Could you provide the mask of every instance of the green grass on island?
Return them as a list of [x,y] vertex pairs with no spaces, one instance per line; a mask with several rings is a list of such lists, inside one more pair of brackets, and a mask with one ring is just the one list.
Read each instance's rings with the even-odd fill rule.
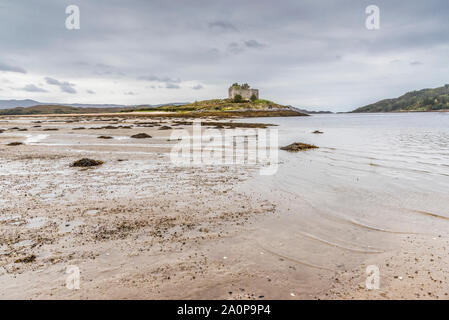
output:
[[304,116],[309,116],[300,112],[289,106],[281,105],[268,100],[256,99],[245,101],[238,99],[218,99],[198,101],[193,103],[182,105],[167,105],[158,107],[144,108],[137,108],[132,111],[137,112],[144,112],[150,114],[154,113],[156,115],[161,116],[161,113],[166,112],[165,117],[182,117],[186,118],[190,117],[195,118],[211,117],[230,118],[239,117],[243,118],[258,117],[281,117]]
[[291,107],[278,104],[268,100],[259,99],[252,101],[244,101],[236,102],[232,99],[214,99],[210,100],[198,101],[184,105],[168,105],[159,107],[143,108],[137,108],[133,111],[143,112],[141,111],[154,112],[159,112],[163,111],[168,112],[202,112],[206,111],[211,112],[234,111],[261,111],[292,110]]

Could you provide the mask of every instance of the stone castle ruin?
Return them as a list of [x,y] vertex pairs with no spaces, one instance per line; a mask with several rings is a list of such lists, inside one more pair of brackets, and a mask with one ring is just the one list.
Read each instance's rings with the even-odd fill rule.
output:
[[251,100],[251,96],[252,97],[256,99],[259,99],[259,90],[257,89],[251,89],[249,85],[247,84],[239,85],[238,83],[234,83],[229,89],[229,97],[230,99],[234,99],[236,95],[240,95],[241,96],[243,100]]

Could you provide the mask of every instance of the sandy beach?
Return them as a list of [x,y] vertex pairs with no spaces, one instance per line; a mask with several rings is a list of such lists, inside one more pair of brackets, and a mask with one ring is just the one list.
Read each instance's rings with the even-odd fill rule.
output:
[[[176,142],[170,139],[171,132],[182,129],[191,130],[189,125],[178,123],[178,119],[134,118],[97,114],[95,117],[72,116],[50,117],[4,117],[0,119],[0,202],[0,273],[1,299],[323,299],[446,299],[449,292],[445,267],[449,259],[445,252],[449,239],[445,233],[393,232],[363,229],[361,239],[351,244],[328,242],[312,229],[317,218],[303,219],[316,214],[308,202],[286,194],[279,194],[267,187],[256,188],[259,165],[184,167],[170,162],[169,152]],[[367,265],[378,265],[381,271],[381,289],[369,290],[365,287]],[[70,265],[80,269],[80,290],[70,290],[66,287],[67,269]],[[329,226],[329,234],[343,238],[342,234],[356,232],[334,218]],[[90,168],[69,167],[73,162],[85,157],[104,161],[103,165]],[[290,228],[299,220],[302,225],[309,223],[308,232],[294,232],[302,240],[292,243]],[[152,138],[134,139],[129,137],[139,133],[147,133]],[[376,248],[362,242],[367,239],[377,242]],[[302,213],[300,217],[287,214],[289,210]],[[22,142],[23,145],[7,146],[12,142]],[[102,135],[113,139],[99,139]]]

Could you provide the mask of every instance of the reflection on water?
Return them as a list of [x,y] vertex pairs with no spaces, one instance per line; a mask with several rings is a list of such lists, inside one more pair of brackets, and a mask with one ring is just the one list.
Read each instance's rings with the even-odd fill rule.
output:
[[[297,153],[280,152],[279,169],[276,175],[265,177],[260,176],[249,182],[248,189],[262,192],[277,202],[281,218],[271,222],[261,232],[260,245],[280,254],[314,265],[320,265],[334,269],[343,262],[354,260],[354,255],[388,250],[396,237],[414,233],[449,236],[449,113],[412,113],[407,114],[362,114],[318,115],[307,117],[256,119],[252,121],[278,124],[280,146],[297,141],[318,145],[320,149]],[[325,134],[312,134],[316,130],[322,130]]]

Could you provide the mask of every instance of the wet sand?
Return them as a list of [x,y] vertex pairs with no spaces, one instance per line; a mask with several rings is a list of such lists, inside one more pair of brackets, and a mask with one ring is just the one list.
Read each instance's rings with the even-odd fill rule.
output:
[[[343,242],[327,242],[313,231],[317,222],[316,209],[306,202],[285,194],[277,194],[265,186],[255,187],[259,168],[255,165],[183,167],[172,164],[168,153],[177,141],[169,141],[171,132],[190,127],[175,123],[176,119],[133,119],[97,115],[93,117],[60,117],[56,118],[0,117],[0,153],[0,273],[1,299],[112,299],[330,299],[447,298],[448,291],[446,266],[449,258],[444,252],[449,243],[447,234],[433,235],[407,233],[396,235],[364,229],[362,240],[371,239],[377,243],[376,248],[360,242],[357,246]],[[366,265],[377,264],[381,270],[381,290],[366,290]],[[79,291],[66,289],[66,268],[72,265],[79,267],[81,274]],[[334,219],[321,232],[340,237],[353,231]],[[105,161],[103,165],[89,169],[69,167],[71,163],[84,157]],[[293,232],[298,241],[291,242],[292,228],[300,223],[310,232]],[[131,139],[130,135],[145,133],[153,137],[148,139]],[[6,146],[12,142],[24,142],[18,146]],[[301,216],[291,215],[288,211],[301,212]],[[108,135],[114,139],[97,139]],[[158,130],[165,125],[172,129]]]
[[[30,299],[63,298],[137,298],[141,299],[170,298],[226,298],[236,296],[256,299],[256,293],[248,287],[233,289],[234,283],[254,277],[252,267],[253,261],[235,261],[251,253],[242,248],[241,235],[246,233],[257,216],[274,214],[274,205],[259,197],[251,198],[235,188],[258,168],[254,166],[183,167],[171,164],[168,153],[176,141],[170,141],[170,132],[187,127],[171,121],[120,120],[80,118],[14,118],[3,119],[0,125],[4,131],[0,137],[1,198],[0,231],[2,240],[0,273],[1,299],[21,298]],[[69,290],[65,287],[66,269],[70,265],[78,266],[81,272],[81,290]],[[83,157],[87,157],[104,161],[102,166],[87,169],[70,167],[71,163]],[[145,133],[153,137],[148,139],[133,139],[129,137],[138,133]],[[7,146],[12,141],[21,141],[23,145]],[[114,139],[98,139],[99,136],[109,136]],[[164,125],[173,127],[167,130],[160,130]]]

